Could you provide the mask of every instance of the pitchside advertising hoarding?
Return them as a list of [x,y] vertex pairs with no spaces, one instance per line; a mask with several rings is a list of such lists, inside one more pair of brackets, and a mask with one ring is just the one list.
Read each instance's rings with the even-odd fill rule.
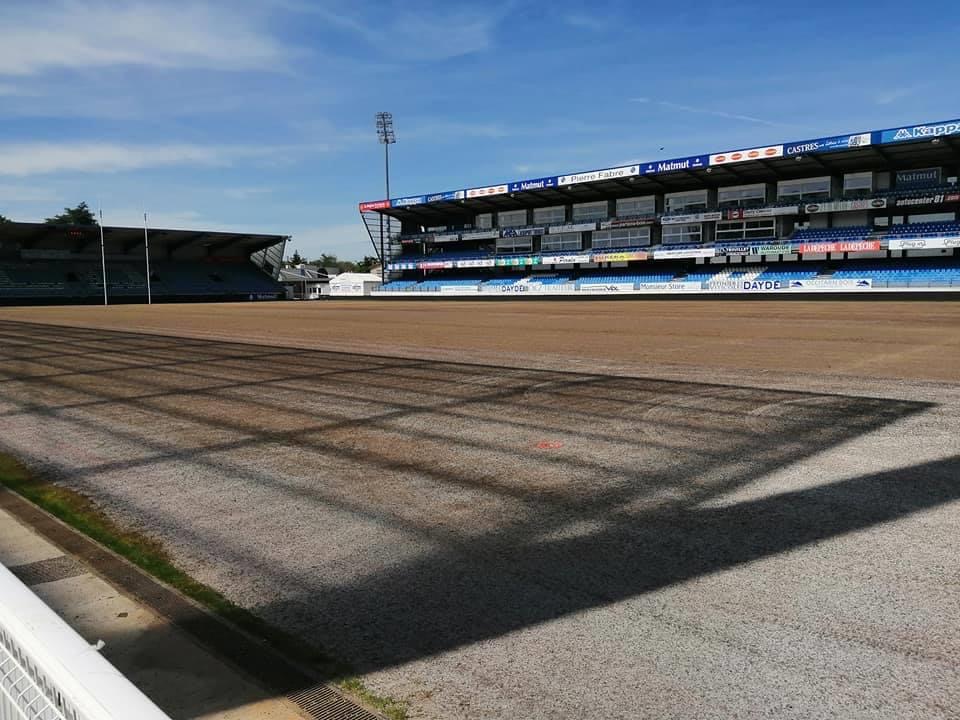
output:
[[881,250],[881,240],[866,240],[860,241],[820,242],[800,243],[797,252],[802,253],[821,253],[844,252],[869,252]]
[[872,279],[860,278],[824,278],[817,279],[790,280],[788,287],[792,291],[813,290],[868,290],[872,289]]
[[633,292],[634,288],[634,283],[581,283],[579,287],[581,292],[596,293],[620,293]]

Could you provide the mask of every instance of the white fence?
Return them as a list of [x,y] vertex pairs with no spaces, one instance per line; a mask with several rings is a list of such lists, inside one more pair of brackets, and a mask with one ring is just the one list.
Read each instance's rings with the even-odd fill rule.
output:
[[171,720],[165,714],[34,594],[4,567],[0,565],[0,720],[157,720]]

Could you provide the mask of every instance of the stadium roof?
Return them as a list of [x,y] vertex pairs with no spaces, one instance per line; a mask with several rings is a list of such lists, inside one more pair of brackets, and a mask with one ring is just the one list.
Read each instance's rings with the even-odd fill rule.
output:
[[360,203],[360,212],[375,211],[400,219],[427,225],[461,215],[466,219],[479,213],[553,204],[566,204],[621,197],[688,190],[705,187],[735,185],[808,177],[819,172],[827,174],[873,170],[908,169],[932,165],[956,163],[960,157],[960,119],[806,140],[579,172],[563,175],[505,182],[496,185]]
[[[24,250],[58,250],[67,249],[78,253],[91,251],[100,241],[99,226],[12,222],[0,224],[0,248],[14,247]],[[149,240],[152,251],[172,253],[178,250],[204,248],[212,251],[228,253],[252,253],[272,246],[289,238],[283,235],[275,235],[149,228]],[[144,227],[118,227],[104,226],[104,240],[111,253],[119,249],[124,253],[131,252],[144,245]]]

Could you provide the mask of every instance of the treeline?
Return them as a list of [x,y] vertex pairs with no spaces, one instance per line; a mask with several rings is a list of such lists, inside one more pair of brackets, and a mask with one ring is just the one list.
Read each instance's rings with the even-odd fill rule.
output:
[[[81,202],[78,206],[71,208],[64,208],[63,212],[45,219],[46,224],[58,225],[62,224],[83,225],[98,225],[96,217],[85,201]],[[0,213],[0,224],[13,222],[8,218]]]

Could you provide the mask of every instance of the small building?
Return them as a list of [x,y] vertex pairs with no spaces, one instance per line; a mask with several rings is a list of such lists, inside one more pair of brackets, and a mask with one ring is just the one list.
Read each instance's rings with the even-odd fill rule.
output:
[[382,283],[381,276],[373,273],[348,273],[340,274],[330,278],[330,296],[335,297],[356,297],[369,296],[373,290],[380,287]]
[[287,299],[305,300],[316,300],[330,294],[330,276],[336,272],[316,265],[300,264],[292,267],[281,268],[278,280],[285,287]]

